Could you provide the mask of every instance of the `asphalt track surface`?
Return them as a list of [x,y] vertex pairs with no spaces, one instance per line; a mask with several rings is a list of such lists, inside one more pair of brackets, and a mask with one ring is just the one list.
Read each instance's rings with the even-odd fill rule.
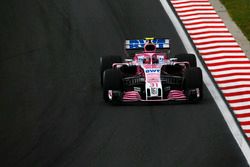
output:
[[247,163],[207,89],[205,88],[205,100],[200,104],[186,104],[111,106],[104,103],[101,96],[101,89],[99,83],[99,57],[111,54],[123,54],[123,43],[126,38],[142,38],[146,36],[166,37],[171,38],[172,46],[172,54],[183,53],[185,50],[174,28],[159,2],[154,0],[93,0],[89,1],[81,0],[38,0],[28,1],[10,0],[6,2],[1,2],[0,9],[0,107],[0,167],[18,166],[33,167],[81,167],[164,167],[169,166],[216,167],[246,167]]

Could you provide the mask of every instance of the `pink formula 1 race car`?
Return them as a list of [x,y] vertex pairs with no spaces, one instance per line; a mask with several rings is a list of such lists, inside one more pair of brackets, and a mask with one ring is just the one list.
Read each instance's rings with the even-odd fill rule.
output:
[[202,74],[201,69],[196,66],[196,59],[194,54],[183,54],[177,55],[173,58],[169,57],[169,39],[161,39],[147,38],[140,40],[125,40],[126,59],[123,60],[122,56],[105,56],[100,58],[100,66],[101,84],[103,88],[103,98],[105,102],[113,104],[119,104],[123,102],[150,101],[148,102],[161,101],[184,101],[197,102],[201,101],[203,94],[202,85],[203,87]]

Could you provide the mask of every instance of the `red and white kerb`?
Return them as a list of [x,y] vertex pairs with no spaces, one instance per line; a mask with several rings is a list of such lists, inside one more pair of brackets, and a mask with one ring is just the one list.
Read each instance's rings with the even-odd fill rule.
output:
[[221,91],[235,115],[247,137],[250,141],[250,62],[234,38],[216,12],[208,0],[170,0],[190,36],[204,61]]

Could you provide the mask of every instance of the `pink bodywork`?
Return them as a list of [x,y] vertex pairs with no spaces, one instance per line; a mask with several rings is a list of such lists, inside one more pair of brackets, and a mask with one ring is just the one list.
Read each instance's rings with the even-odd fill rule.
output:
[[[135,54],[132,61],[125,63],[117,63],[113,64],[113,67],[117,67],[121,66],[125,64],[130,65],[137,65],[137,70],[136,75],[140,75],[144,77],[145,77],[145,87],[148,87],[158,89],[161,84],[161,78],[160,73],[161,67],[169,62],[169,59],[166,53],[153,51],[147,51],[144,47],[144,52],[142,52]],[[131,91],[123,92],[123,98],[122,98],[124,102],[146,101],[159,101],[180,100],[186,100],[186,96],[185,96],[183,91],[181,90],[170,90],[167,96],[167,98],[158,98],[151,99],[149,98],[145,100],[141,98],[139,92],[135,91]],[[154,64],[154,60],[159,61],[155,63]]]

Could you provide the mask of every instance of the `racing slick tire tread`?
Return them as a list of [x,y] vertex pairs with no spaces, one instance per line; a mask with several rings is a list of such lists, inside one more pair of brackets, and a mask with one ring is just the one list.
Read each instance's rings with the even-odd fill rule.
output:
[[112,55],[110,56],[100,57],[100,70],[101,86],[103,86],[103,72],[108,69],[111,69],[114,62],[115,63],[122,63],[122,57],[120,56],[116,56]]
[[186,62],[184,61],[189,62],[191,68],[192,67],[196,67],[197,65],[196,58],[194,54],[179,54],[174,56],[176,57],[174,58],[177,58],[177,61],[180,62]]
[[105,102],[107,102],[116,103],[120,101],[118,99],[114,99],[110,100],[108,96],[108,91],[110,90],[121,91],[122,89],[122,74],[120,70],[118,69],[108,69],[104,71],[103,76],[103,98]]
[[[187,94],[186,94],[189,99],[193,102],[198,102],[202,100],[203,96],[203,87],[202,72],[200,68],[198,67],[192,67],[188,69],[184,72],[184,90],[185,90]],[[194,97],[196,98],[190,97],[190,90],[194,89],[198,88],[199,88],[199,97]]]

